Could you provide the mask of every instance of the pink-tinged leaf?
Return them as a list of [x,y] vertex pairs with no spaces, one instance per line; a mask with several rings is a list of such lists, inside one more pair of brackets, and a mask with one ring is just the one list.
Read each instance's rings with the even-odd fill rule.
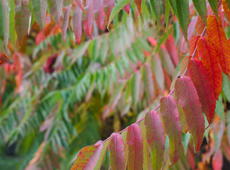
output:
[[92,37],[93,28],[94,18],[94,5],[93,0],[87,0],[86,5],[87,6],[86,13],[86,18],[83,23],[84,25],[84,30],[87,36]]
[[190,40],[194,34],[194,33],[196,29],[196,25],[198,18],[198,16],[194,16],[191,20],[191,21],[188,27],[188,40]]
[[128,170],[142,170],[143,160],[143,143],[142,139],[141,130],[138,124],[134,123],[128,127],[127,133],[127,137],[128,153],[128,165],[127,163]]
[[111,135],[111,139],[109,147],[110,153],[110,162],[111,170],[125,170],[125,163],[124,144],[122,137],[119,133],[114,133]]
[[124,11],[128,14],[130,13],[130,4],[128,4],[124,7]]
[[172,162],[174,163],[178,160],[180,152],[184,150],[183,149],[181,141],[182,140],[181,137],[182,131],[179,120],[179,113],[177,107],[177,105],[173,97],[172,96],[168,96],[166,97],[162,97],[160,101],[160,111],[162,119],[164,124],[165,130],[167,133],[169,137],[170,145],[170,157]]
[[196,151],[199,151],[201,145],[203,140],[204,128],[205,130],[204,122],[204,118],[202,114],[201,106],[197,92],[194,85],[192,81],[189,77],[185,76],[184,76],[177,79],[175,85],[175,92],[178,105],[181,107],[185,115],[184,114],[187,123],[189,132],[192,134],[196,148]]
[[66,38],[66,34],[69,22],[69,19],[71,8],[70,4],[69,7],[68,5],[65,9],[64,7],[64,17],[62,27],[63,37],[64,41]]
[[113,9],[115,4],[115,0],[104,0],[104,4],[106,17],[106,25],[109,21],[110,16],[112,9]]
[[223,156],[221,150],[219,149],[214,155],[212,161],[212,166],[213,170],[222,170],[223,162]]
[[169,54],[174,65],[175,66],[177,65],[179,61],[177,49],[174,39],[172,35],[170,35],[165,43],[165,45],[166,49]]
[[77,157],[77,158],[72,167],[71,170],[90,170],[94,169],[100,156],[102,148],[103,148],[103,143],[104,142],[100,141],[95,144],[96,145],[87,146],[81,149],[78,154]]
[[106,13],[105,15],[103,0],[97,0],[98,11],[97,14],[97,24],[100,30],[103,30],[101,31],[105,30],[105,25]]
[[146,72],[147,76],[146,74],[147,78],[146,76],[147,80],[147,86],[146,90],[148,95],[149,95],[149,102],[153,102],[152,101],[156,95],[155,92],[153,77],[153,73],[152,71],[149,63],[146,63],[145,68],[146,68]]
[[155,39],[152,37],[148,37],[147,39],[148,41],[153,47],[157,45],[157,43],[156,39]]
[[164,159],[165,141],[165,134],[164,130],[163,125],[157,112],[153,111],[151,111],[145,116],[145,120],[144,121],[146,127],[146,131],[147,141],[153,153],[153,158],[154,162],[153,165],[156,169],[160,169],[162,166],[163,161]]
[[79,5],[74,8],[73,20],[72,18],[73,26],[73,30],[75,35],[75,39],[77,43],[80,43],[81,42],[82,32],[82,12],[83,14],[82,10]]
[[213,87],[212,86],[208,76],[208,73],[201,61],[195,59],[191,59],[188,66],[188,72],[196,88],[202,107],[203,112],[205,113],[209,123],[211,123],[214,117],[215,111],[216,101]]

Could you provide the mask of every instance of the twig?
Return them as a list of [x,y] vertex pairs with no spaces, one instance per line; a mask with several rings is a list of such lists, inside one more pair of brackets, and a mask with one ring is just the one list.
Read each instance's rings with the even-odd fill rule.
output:
[[[192,54],[191,58],[194,58],[197,51],[197,43],[194,45],[196,46]],[[152,110],[150,111],[158,111],[160,108],[160,104],[159,104]],[[206,31],[206,27],[205,27],[200,36],[203,37],[205,35]],[[175,90],[175,88],[174,88],[169,92],[168,96],[173,95],[173,94]],[[123,129],[120,131],[119,131],[115,133],[122,133],[130,126],[127,126],[127,127]],[[139,123],[145,120],[143,119],[145,118],[141,118],[141,119],[136,121],[135,123]],[[111,137],[109,137],[103,141],[105,142],[109,140],[110,140]],[[187,71],[187,67],[184,72],[185,73],[183,73],[180,75],[185,75]]]

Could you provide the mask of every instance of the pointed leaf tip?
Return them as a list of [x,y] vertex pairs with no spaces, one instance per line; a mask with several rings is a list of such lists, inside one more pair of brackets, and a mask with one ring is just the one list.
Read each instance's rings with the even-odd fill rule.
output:
[[127,133],[127,137],[128,153],[128,165],[127,163],[128,170],[142,170],[143,160],[143,142],[141,132],[141,130],[138,124],[134,123],[128,127]]
[[181,107],[184,113],[188,127],[189,132],[192,134],[196,148],[196,151],[199,151],[201,145],[203,140],[203,136],[205,128],[204,123],[204,118],[202,114],[201,107],[201,106],[197,92],[194,85],[192,81],[189,77],[185,76],[184,76],[177,79],[175,85],[175,92],[178,105]]
[[204,66],[201,61],[195,59],[191,59],[188,66],[188,72],[193,82],[198,94],[200,102],[201,102],[203,112],[205,113],[209,123],[211,123],[214,117],[216,102],[214,91],[214,90],[211,85],[211,81],[208,76],[208,72]]
[[177,107],[176,102],[172,96],[165,96],[167,97],[162,97],[160,101],[160,111],[164,125],[166,131],[169,137],[170,147],[170,157],[172,162],[174,163],[179,159],[179,155],[182,150],[183,152],[183,148],[181,142],[182,138],[181,137],[182,135],[182,131],[181,126],[179,120],[179,113]]
[[157,112],[153,111],[150,111],[145,117],[144,122],[146,129],[146,131],[147,141],[150,147],[154,161],[153,165],[156,169],[160,169],[162,166],[164,158],[165,142],[165,135],[163,125]]
[[114,133],[111,135],[111,139],[109,147],[110,153],[110,162],[111,170],[125,170],[125,160],[124,147],[124,143],[122,137],[119,133]]
[[102,141],[98,141],[95,145],[87,146],[81,149],[78,154],[77,157],[77,158],[72,167],[71,170],[90,170],[94,169],[96,165],[98,160],[99,160],[100,154],[103,147],[103,143]]

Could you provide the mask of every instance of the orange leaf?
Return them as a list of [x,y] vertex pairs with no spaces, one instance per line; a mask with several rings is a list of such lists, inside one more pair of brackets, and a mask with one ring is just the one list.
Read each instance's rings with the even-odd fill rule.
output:
[[226,37],[224,30],[221,24],[221,21],[219,20],[214,16],[209,16],[207,22],[207,38],[214,46],[217,50],[217,54],[219,62],[224,73],[229,74],[230,74],[230,44]]
[[217,99],[222,89],[222,74],[221,69],[218,62],[218,54],[216,49],[215,46],[208,41],[204,38],[202,36],[198,42],[197,50],[198,50],[199,57],[201,57],[201,60],[204,66],[207,70],[209,79],[211,82],[212,87],[214,88],[215,94],[216,99]]
[[77,156],[77,158],[72,167],[71,170],[90,170],[94,169],[98,160],[100,156],[101,151],[103,147],[103,143],[104,142],[100,141],[95,144],[96,145],[87,146],[81,149]]
[[142,0],[135,0],[135,2],[137,6],[139,13],[141,13],[141,8]]
[[222,0],[222,3],[225,15],[230,22],[230,10],[226,1],[227,0]]
[[200,38],[200,36],[194,36],[190,38],[192,39],[189,40],[190,54],[192,56],[195,51],[195,57],[197,57],[197,54],[196,50],[198,41]]

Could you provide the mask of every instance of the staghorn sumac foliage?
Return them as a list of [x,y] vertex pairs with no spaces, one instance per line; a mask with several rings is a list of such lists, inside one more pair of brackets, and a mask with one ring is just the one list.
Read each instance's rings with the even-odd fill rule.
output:
[[211,82],[208,76],[208,72],[204,66],[202,62],[196,59],[191,59],[188,66],[188,72],[196,88],[200,101],[202,105],[202,109],[203,111],[206,115],[209,122],[210,123],[211,123],[214,117],[215,112],[216,102],[214,92],[214,90],[211,84]]
[[201,107],[201,106],[197,92],[193,83],[190,77],[184,76],[177,79],[175,85],[175,89],[176,99],[178,104],[182,109],[182,111],[185,116],[185,117],[188,127],[189,132],[191,133],[194,139],[196,150],[197,151],[199,151],[203,140],[204,128],[205,130],[204,122],[204,118],[202,114]]
[[0,143],[0,152],[3,159],[0,159],[0,169],[24,169],[28,170],[39,169],[43,170],[60,169],[84,170],[102,169],[123,170],[199,169],[219,169],[225,166],[226,160],[230,160],[230,121],[229,100],[230,92],[229,69],[229,14],[230,0],[224,0],[79,0],[1,0],[0,5],[0,80],[0,135],[2,139]]

